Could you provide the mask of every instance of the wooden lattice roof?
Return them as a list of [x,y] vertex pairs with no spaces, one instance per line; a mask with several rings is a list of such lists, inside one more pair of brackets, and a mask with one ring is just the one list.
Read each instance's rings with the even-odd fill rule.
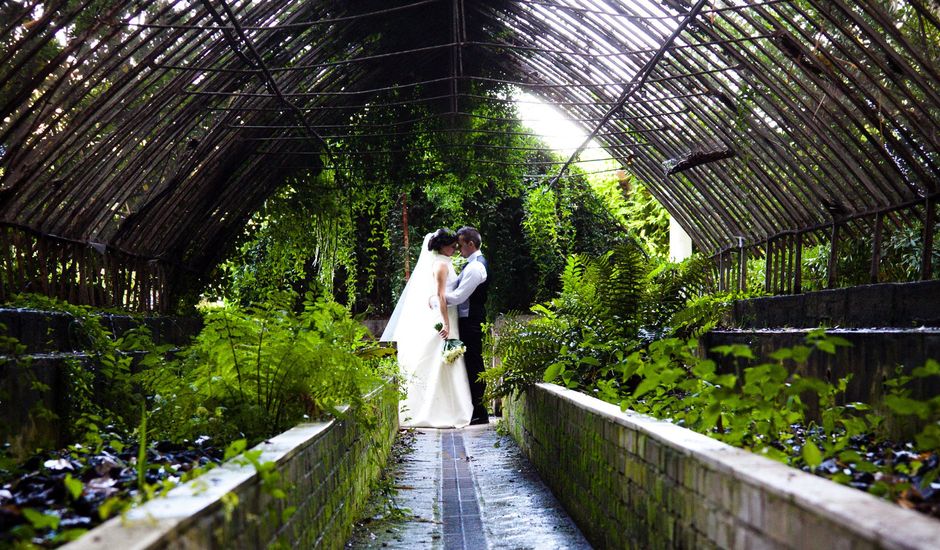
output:
[[[513,84],[556,105],[591,132],[624,167],[637,173],[702,250],[713,252],[843,223],[849,232],[869,231],[886,216],[890,224],[910,215],[931,218],[940,178],[940,6],[933,0],[616,1],[612,0],[407,0],[201,1],[9,0],[0,5],[0,222],[38,235],[197,271],[208,269],[218,251],[298,161],[314,166],[337,161],[325,143],[353,131],[356,112],[393,107],[386,92],[393,89],[403,101],[420,101],[442,116],[461,111],[476,82]],[[375,129],[375,133],[408,130],[403,122]]]

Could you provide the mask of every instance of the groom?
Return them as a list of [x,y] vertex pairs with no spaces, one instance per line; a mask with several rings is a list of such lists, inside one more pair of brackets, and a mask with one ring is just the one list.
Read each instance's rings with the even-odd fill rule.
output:
[[477,378],[483,371],[482,344],[482,324],[485,318],[484,305],[486,301],[488,285],[488,263],[480,251],[481,239],[480,232],[476,228],[464,226],[457,231],[459,252],[467,261],[458,278],[457,286],[446,294],[447,304],[457,304],[459,334],[466,347],[465,360],[474,408],[470,424],[482,424],[490,422],[483,402],[485,383]]

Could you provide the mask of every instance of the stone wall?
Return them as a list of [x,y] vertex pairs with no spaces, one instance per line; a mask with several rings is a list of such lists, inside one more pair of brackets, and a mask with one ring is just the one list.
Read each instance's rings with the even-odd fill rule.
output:
[[[68,417],[68,384],[70,365],[94,371],[94,363],[86,353],[91,344],[79,320],[65,312],[0,308],[0,390],[0,440],[10,444],[10,452],[15,457],[24,458],[39,448],[57,448],[68,444],[64,430],[73,420]],[[148,328],[155,343],[178,346],[188,343],[201,328],[202,320],[197,317],[145,317],[102,313],[97,315],[102,327],[116,339],[124,335],[129,329],[144,326]],[[51,412],[54,416],[36,413],[41,410]],[[14,343],[23,349],[13,349]]]
[[[398,393],[389,385],[374,393],[369,400],[374,427],[368,428],[349,420],[300,425],[258,446],[262,462],[274,461],[284,480],[292,485],[286,499],[278,500],[261,487],[261,482],[253,467],[230,462],[170,491],[166,497],[154,500],[134,509],[123,518],[114,518],[63,548],[72,549],[251,548],[342,548],[369,494],[370,485],[385,464],[398,427]],[[233,509],[225,505],[234,500],[237,496],[237,504]],[[295,508],[292,514],[285,514],[287,508]]]
[[[745,362],[707,352],[720,345],[743,344],[749,346],[759,358],[781,348],[804,344],[807,329],[821,326],[832,327],[827,332],[849,341],[851,347],[839,348],[835,354],[813,353],[803,365],[787,365],[798,374],[832,381],[851,375],[844,398],[846,402],[859,401],[878,406],[882,401],[885,379],[893,377],[898,366],[907,373],[931,359],[940,360],[940,280],[909,283],[886,283],[820,291],[797,295],[757,298],[735,302],[725,329],[708,331],[700,340],[704,353],[717,362],[722,371],[740,374]],[[927,399],[940,394],[940,380],[916,380],[911,386],[914,398]],[[904,422],[892,427],[894,437],[908,438],[920,428],[916,422]],[[810,406],[810,414],[816,415],[815,398],[804,396]]]
[[627,411],[588,396],[550,384],[540,384],[504,404],[509,431],[593,545],[599,548],[838,548],[866,549],[895,548],[935,548],[940,536],[940,522],[886,502],[858,490],[845,487],[665,422]]
[[911,283],[884,283],[818,291],[803,294],[749,299],[735,302],[731,314],[731,326],[739,328],[814,327],[822,326],[835,327],[893,327],[897,328],[940,327],[940,280]]

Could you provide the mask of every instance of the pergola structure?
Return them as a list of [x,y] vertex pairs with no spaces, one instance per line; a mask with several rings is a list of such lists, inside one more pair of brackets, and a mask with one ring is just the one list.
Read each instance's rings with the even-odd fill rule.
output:
[[282,183],[286,170],[300,163],[314,170],[330,169],[356,150],[332,151],[330,141],[354,132],[407,133],[413,121],[402,120],[368,129],[357,126],[356,113],[412,102],[425,103],[434,117],[468,116],[463,107],[472,100],[508,101],[501,97],[474,98],[474,83],[512,84],[557,106],[592,134],[624,168],[637,174],[701,249],[717,258],[723,286],[741,285],[747,256],[766,257],[767,288],[779,292],[799,292],[802,245],[829,241],[833,258],[842,239],[871,238],[873,277],[877,277],[882,233],[888,228],[912,225],[923,228],[922,278],[930,278],[940,161],[940,6],[935,0],[358,0],[251,1],[241,0],[10,0],[0,5],[0,199],[2,294],[26,289],[67,296],[90,304],[161,310],[179,273],[205,273],[259,204]]

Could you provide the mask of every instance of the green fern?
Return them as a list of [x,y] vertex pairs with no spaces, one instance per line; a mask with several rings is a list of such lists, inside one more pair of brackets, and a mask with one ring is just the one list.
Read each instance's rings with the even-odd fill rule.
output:
[[535,318],[527,319],[517,315],[506,318],[499,330],[499,337],[490,342],[492,356],[498,365],[485,374],[491,397],[507,395],[535,382],[546,380],[572,387],[595,387],[613,366],[651,341],[667,335],[674,315],[683,308],[689,299],[710,290],[713,277],[711,263],[698,256],[683,263],[653,269],[645,255],[635,246],[624,244],[594,258],[579,254],[569,255],[561,276],[562,290],[555,298],[531,308]]

